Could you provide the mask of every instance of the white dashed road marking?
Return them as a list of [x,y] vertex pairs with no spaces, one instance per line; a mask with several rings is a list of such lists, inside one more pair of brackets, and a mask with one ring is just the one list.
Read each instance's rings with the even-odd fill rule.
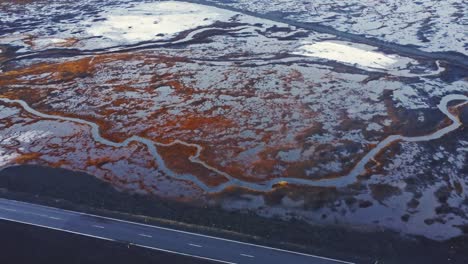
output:
[[189,243],[190,246],[197,247],[201,248],[202,246],[201,245],[193,244]]

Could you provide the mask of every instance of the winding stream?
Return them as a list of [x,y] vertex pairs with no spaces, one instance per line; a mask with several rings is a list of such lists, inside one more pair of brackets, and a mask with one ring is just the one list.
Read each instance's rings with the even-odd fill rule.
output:
[[[339,177],[326,179],[317,180],[281,177],[258,183],[249,182],[240,180],[207,164],[199,158],[201,152],[204,148],[197,144],[176,140],[170,143],[164,143],[156,142],[146,138],[138,136],[132,136],[120,143],[108,140],[100,135],[99,126],[95,123],[78,118],[66,117],[46,114],[38,111],[32,108],[23,100],[13,100],[0,97],[0,101],[6,103],[15,103],[21,105],[25,111],[42,118],[66,121],[87,125],[91,127],[91,134],[95,141],[113,147],[126,147],[132,142],[138,142],[146,145],[148,149],[156,161],[160,170],[172,177],[178,179],[192,182],[208,193],[215,193],[220,192],[229,187],[241,187],[257,191],[266,192],[274,188],[274,185],[284,182],[291,184],[311,186],[332,187],[343,187],[356,182],[358,176],[366,171],[365,165],[390,144],[399,141],[415,142],[426,141],[437,139],[455,130],[461,126],[460,120],[448,111],[448,104],[453,101],[459,100],[468,102],[468,96],[457,94],[445,95],[438,105],[439,110],[446,115],[452,122],[450,125],[440,129],[430,134],[422,136],[409,137],[400,135],[391,135],[387,137],[366,154],[353,168],[348,174]],[[176,144],[180,144],[197,149],[196,154],[189,157],[190,161],[199,164],[212,171],[224,176],[228,181],[217,186],[212,187],[207,185],[203,182],[193,175],[176,173],[171,170],[166,166],[165,162],[158,152],[157,146],[166,147]]]

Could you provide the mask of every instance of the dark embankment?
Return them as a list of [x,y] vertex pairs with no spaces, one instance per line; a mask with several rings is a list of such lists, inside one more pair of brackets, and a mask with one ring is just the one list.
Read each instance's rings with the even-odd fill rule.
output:
[[158,251],[150,250],[121,243],[106,241],[58,231],[0,220],[0,228],[1,232],[0,241],[0,263],[37,264],[100,264],[104,263],[121,264],[137,263],[142,264],[172,263],[177,264],[207,264],[212,262]]
[[285,221],[260,217],[254,214],[233,213],[214,207],[205,208],[190,204],[171,201],[153,197],[118,192],[109,185],[88,174],[66,170],[34,166],[18,166],[0,170],[0,197],[33,202],[73,210],[150,223],[235,239],[302,251],[362,263],[442,263],[468,263],[468,238],[462,237],[443,242],[434,241],[419,237],[405,238],[398,234],[390,231],[359,232],[345,227],[310,225],[297,220]]

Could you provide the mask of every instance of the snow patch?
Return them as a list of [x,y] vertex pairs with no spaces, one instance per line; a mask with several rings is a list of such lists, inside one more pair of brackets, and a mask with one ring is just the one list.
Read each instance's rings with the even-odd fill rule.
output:
[[364,45],[354,46],[350,43],[334,41],[324,41],[310,44],[306,44],[300,47],[298,51],[293,53],[293,54],[319,58],[341,62],[347,64],[358,65],[370,69],[385,69],[398,62],[398,56],[394,55],[388,55],[374,51],[372,47],[366,46],[370,48],[365,49]]
[[323,42],[308,43],[306,42],[294,52],[292,54],[329,60],[340,62],[369,71],[382,71],[396,76],[413,77],[431,76],[439,74],[446,69],[441,66],[439,61],[436,61],[437,69],[428,68],[422,65],[416,60],[408,57],[404,57],[394,54],[387,54],[377,51],[377,48],[372,46],[342,41],[321,41]]
[[370,131],[382,131],[382,128],[384,128],[380,125],[376,123],[370,123],[367,127],[367,129],[365,130]]
[[9,164],[15,159],[20,156],[16,153],[8,153],[5,151],[1,149],[0,150],[0,168],[5,166]]
[[176,34],[187,30],[209,25],[216,21],[226,17],[223,10],[207,6],[183,2],[167,1],[169,2],[145,3],[141,3],[129,8],[116,8],[105,11],[101,16],[106,20],[95,22],[87,22],[89,25],[87,33],[94,36],[99,36],[122,43],[132,43],[144,41],[164,39],[175,36]]
[[42,49],[53,46],[58,46],[67,42],[67,40],[59,38],[40,38],[42,39],[37,39],[33,41],[33,46],[34,44],[35,49]]

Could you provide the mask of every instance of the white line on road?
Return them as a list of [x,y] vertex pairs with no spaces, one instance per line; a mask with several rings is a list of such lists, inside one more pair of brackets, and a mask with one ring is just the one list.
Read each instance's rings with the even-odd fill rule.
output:
[[[2,220],[19,223],[35,226],[43,228],[55,230],[85,236],[104,240],[111,241],[116,241],[113,239],[82,233],[76,232],[64,229],[56,228],[37,224],[11,219],[0,217],[0,220]],[[174,251],[159,248],[141,245],[139,244],[129,243],[132,245],[144,248],[175,254],[186,256],[213,261],[221,263],[230,264],[237,264],[237,263],[205,257]]]
[[0,209],[7,211],[16,212],[18,211],[14,209],[12,209],[2,207],[0,207]]
[[180,233],[209,238],[224,241],[240,244],[256,247],[277,251],[300,255],[326,260],[332,261],[345,264],[354,264],[356,263],[325,257],[299,252],[282,249],[261,245],[244,242],[223,238],[219,237],[215,237],[208,235],[201,234],[185,231],[169,228],[158,226],[129,221],[108,217],[92,214],[81,212],[74,211],[52,207],[38,204],[33,204],[25,202],[15,200],[11,200],[0,198],[0,201],[12,204],[24,204],[22,205],[41,207],[50,210],[61,212],[67,212],[74,215],[85,215],[103,219],[111,220],[148,227]]
[[140,245],[131,243],[131,245],[133,245],[145,248],[161,251],[165,252],[178,254],[181,255],[188,256],[196,258],[208,260],[217,262],[221,263],[230,264],[236,264],[238,263],[228,261],[215,259],[211,258],[194,255],[168,250],[153,247],[149,246]]
[[99,225],[93,225],[93,227],[104,229],[104,227]]
[[114,241],[116,240],[108,238],[82,233],[76,232],[64,229],[56,228],[48,226],[26,222],[18,220],[5,218],[4,217],[0,217],[1,220],[20,223],[35,226],[50,229],[54,230],[61,231],[78,235],[80,235],[95,238],[110,241]]
[[25,213],[29,214],[34,215],[46,218],[50,217],[49,216],[44,214],[40,214],[28,212]]
[[201,245],[193,244],[189,243],[188,245],[195,247],[197,247],[201,248],[202,246]]
[[254,258],[254,256],[246,254],[240,254],[240,255],[245,257]]
[[51,219],[58,220],[62,220],[62,219],[58,217],[54,217],[50,216],[49,218]]
[[152,236],[151,235],[143,234],[139,234],[140,236],[145,237],[152,238]]

